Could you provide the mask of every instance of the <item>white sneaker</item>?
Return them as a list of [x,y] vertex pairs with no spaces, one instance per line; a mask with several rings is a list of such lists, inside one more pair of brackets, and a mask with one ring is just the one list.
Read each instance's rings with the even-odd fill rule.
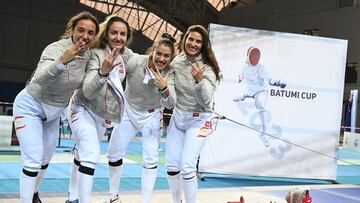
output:
[[105,197],[98,203],[121,203],[121,201],[119,196],[117,193],[115,196],[111,194],[107,194],[106,197]]

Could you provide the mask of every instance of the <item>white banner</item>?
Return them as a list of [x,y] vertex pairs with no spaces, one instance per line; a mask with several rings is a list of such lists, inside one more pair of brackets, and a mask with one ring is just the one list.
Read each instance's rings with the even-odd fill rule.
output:
[[200,157],[199,171],[204,172],[279,177],[321,179],[335,180],[337,163],[336,159],[338,149],[342,107],[347,45],[347,41],[343,40],[250,29],[210,24],[210,36],[213,48],[223,74],[223,78],[215,94],[215,112],[228,118],[219,121],[215,131],[210,134]]

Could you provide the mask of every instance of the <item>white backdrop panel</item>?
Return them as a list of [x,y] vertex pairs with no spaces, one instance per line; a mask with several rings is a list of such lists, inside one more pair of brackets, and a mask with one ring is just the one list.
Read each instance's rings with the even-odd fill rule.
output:
[[215,131],[209,137],[200,156],[199,170],[205,172],[280,177],[323,179],[336,180],[336,161],[340,129],[346,59],[347,41],[343,40],[250,29],[210,24],[210,36],[212,45],[224,77],[215,94],[215,112],[244,125],[262,131],[262,123],[253,98],[248,98],[243,101],[236,102],[232,101],[241,93],[238,77],[247,58],[247,49],[253,45],[261,50],[261,57],[259,63],[263,64],[265,68],[273,78],[280,79],[286,82],[286,88],[268,86],[268,98],[265,106],[267,114],[266,123],[270,146],[266,147],[261,140],[261,133],[227,120],[220,120]]

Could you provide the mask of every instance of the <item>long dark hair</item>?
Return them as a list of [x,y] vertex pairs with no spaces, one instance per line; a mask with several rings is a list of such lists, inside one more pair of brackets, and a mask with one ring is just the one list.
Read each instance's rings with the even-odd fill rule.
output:
[[186,40],[191,32],[196,32],[202,35],[202,43],[201,52],[203,59],[205,63],[210,65],[212,68],[216,76],[216,80],[220,80],[219,74],[220,70],[219,66],[214,53],[212,49],[211,43],[210,41],[208,32],[203,26],[199,25],[193,25],[189,27],[182,40],[182,43],[181,48],[184,53],[186,51],[185,46]]

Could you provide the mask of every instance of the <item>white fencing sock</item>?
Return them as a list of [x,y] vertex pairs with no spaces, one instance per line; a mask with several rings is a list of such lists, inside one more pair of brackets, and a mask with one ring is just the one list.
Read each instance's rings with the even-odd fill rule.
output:
[[181,203],[182,199],[182,182],[180,173],[179,173],[175,175],[168,175],[167,177],[169,186],[172,193],[173,201],[173,203]]
[[197,178],[195,175],[193,178],[189,179],[185,179],[183,180],[184,192],[186,203],[196,203],[196,195],[198,187]]
[[77,173],[77,178],[78,182],[77,184],[78,188],[78,192],[79,200],[81,203],[89,203],[92,189],[93,181],[94,169],[92,168],[86,167],[82,165],[81,165]]
[[[27,171],[23,170],[20,175],[20,197],[21,203],[28,203],[32,202],[33,196],[35,190],[36,182],[37,177],[36,177],[38,172],[31,172]],[[24,174],[24,171],[25,171],[26,174]]]
[[157,168],[153,168],[149,169],[147,168],[143,168],[142,171],[141,179],[141,183],[142,203],[149,203],[151,198],[151,195],[153,191],[156,180],[157,172]]
[[266,118],[267,114],[266,116],[267,113],[266,110],[260,110],[259,112],[260,120],[261,118],[262,130],[264,133],[267,133],[267,122],[268,122]]
[[270,145],[269,140],[269,136],[267,135],[268,131],[267,126],[268,128],[268,125],[266,117],[267,111],[264,109],[259,111],[259,115],[261,120],[262,126],[262,132],[264,132],[260,135],[262,136],[261,138],[263,143],[267,148]]
[[34,190],[34,194],[35,193],[39,191],[40,184],[47,170],[47,166],[49,165],[44,165],[46,166],[42,166],[42,168],[38,173],[37,177],[36,178],[36,182]]
[[119,192],[120,182],[122,174],[122,165],[114,166],[113,166],[109,164],[109,193],[111,196],[115,196],[118,195]]

